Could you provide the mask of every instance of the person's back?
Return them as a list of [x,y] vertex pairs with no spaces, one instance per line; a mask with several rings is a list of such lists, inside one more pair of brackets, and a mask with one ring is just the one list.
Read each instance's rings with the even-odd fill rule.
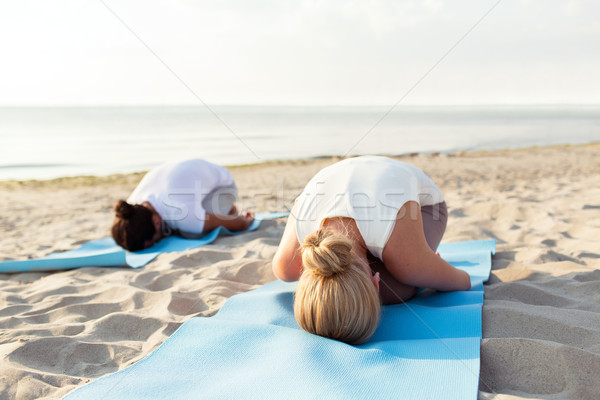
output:
[[206,209],[202,205],[203,200],[216,188],[233,186],[234,182],[232,175],[226,168],[201,159],[187,159],[189,160],[167,162],[153,169],[147,173],[126,201],[131,204],[141,204],[147,201],[153,206],[156,211],[171,229],[191,233],[201,234],[203,232]]
[[381,258],[384,246],[394,226],[399,209],[408,201],[414,201],[423,206],[430,206],[445,201],[442,194],[431,179],[419,169],[407,163],[380,156],[362,156],[341,161],[319,171],[309,182],[298,199],[298,209],[296,215],[296,231],[300,242],[309,234],[317,230],[324,219],[331,217],[346,217],[354,219],[367,246],[373,255]]

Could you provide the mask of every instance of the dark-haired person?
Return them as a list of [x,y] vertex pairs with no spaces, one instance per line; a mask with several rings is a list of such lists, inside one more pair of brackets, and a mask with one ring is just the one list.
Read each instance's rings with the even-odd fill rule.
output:
[[295,317],[300,326],[309,332],[354,344],[362,343],[369,339],[377,327],[380,315],[380,303],[391,304],[402,302],[414,296],[418,288],[424,287],[442,290],[467,290],[471,287],[469,275],[447,263],[435,253],[445,231],[447,218],[446,205],[442,194],[430,178],[418,168],[403,162],[384,157],[365,156],[344,160],[323,169],[314,176],[297,199],[287,222],[282,239],[273,261],[273,271],[278,278],[287,281],[299,280],[294,303]]
[[111,231],[115,242],[127,250],[136,251],[152,246],[162,238],[175,233],[188,238],[197,238],[219,226],[223,226],[232,231],[246,230],[254,218],[254,213],[249,211],[239,214],[235,205],[237,198],[237,187],[230,172],[226,168],[201,159],[189,159],[168,162],[153,169],[147,173],[127,200],[119,200],[114,207],[116,215]]

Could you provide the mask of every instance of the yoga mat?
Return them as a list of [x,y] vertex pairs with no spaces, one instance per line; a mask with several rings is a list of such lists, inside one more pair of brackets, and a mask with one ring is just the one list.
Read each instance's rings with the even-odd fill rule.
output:
[[444,293],[428,291],[404,304],[383,307],[381,323],[372,339],[364,345],[354,346],[308,333],[298,328],[293,315],[293,296],[296,284],[276,281],[255,290],[231,297],[214,317],[207,318],[195,317],[186,322],[154,352],[134,365],[99,379],[70,393],[65,399],[310,399],[477,399],[478,391],[483,281],[488,280],[495,240],[443,244],[440,250],[442,256],[452,256],[452,261],[475,277],[476,285],[469,291]]
[[290,214],[286,212],[279,212],[275,213],[255,213],[255,219],[246,231],[231,232],[223,227],[219,227],[211,231],[199,239],[186,239],[176,236],[171,236],[160,241],[153,246],[138,252],[129,252],[117,245],[111,237],[88,242],[76,249],[51,254],[43,258],[0,262],[0,273],[15,272],[24,272],[69,269],[89,266],[110,267],[117,267],[128,266],[134,268],[138,268],[145,265],[162,253],[180,251],[198,247],[211,243],[221,234],[236,235],[258,229],[262,220],[281,218]]

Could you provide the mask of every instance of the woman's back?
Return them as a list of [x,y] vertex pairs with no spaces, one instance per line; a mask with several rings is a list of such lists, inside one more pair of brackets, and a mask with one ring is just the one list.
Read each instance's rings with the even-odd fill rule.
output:
[[394,226],[399,209],[408,201],[418,202],[422,206],[432,205],[444,201],[442,194],[429,177],[418,168],[403,162],[384,157],[372,156],[364,156],[344,160],[323,169],[311,179],[298,199],[296,230],[299,241],[319,228],[323,219],[334,217],[348,217],[354,219],[365,242],[371,253],[381,259],[383,249]]

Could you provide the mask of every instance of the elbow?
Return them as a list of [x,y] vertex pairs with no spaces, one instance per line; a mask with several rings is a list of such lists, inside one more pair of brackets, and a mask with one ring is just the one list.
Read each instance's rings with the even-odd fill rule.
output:
[[274,259],[273,258],[272,271],[276,278],[282,281],[287,282],[297,281],[299,277],[291,271],[287,264],[281,258],[276,255]]
[[290,282],[297,281],[299,277],[294,276],[291,274],[284,272],[286,271],[276,270],[274,267],[273,271],[276,278],[282,281],[286,282]]
[[280,269],[273,268],[273,272],[276,278],[282,281],[287,282],[291,282],[296,280],[298,280],[288,274],[285,274],[284,271],[278,270]]
[[278,276],[276,275],[278,279],[284,282],[293,282],[297,280],[292,278],[291,277],[283,276]]
[[285,266],[283,262],[282,264],[281,258],[276,254],[273,260],[272,265],[272,269],[273,273],[277,279],[288,282],[289,280],[286,275],[285,270]]
[[287,281],[284,279],[285,277],[281,272],[281,271],[277,266],[275,262],[273,262],[273,267],[272,269],[273,273],[277,279],[284,281]]

